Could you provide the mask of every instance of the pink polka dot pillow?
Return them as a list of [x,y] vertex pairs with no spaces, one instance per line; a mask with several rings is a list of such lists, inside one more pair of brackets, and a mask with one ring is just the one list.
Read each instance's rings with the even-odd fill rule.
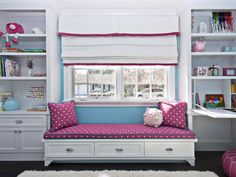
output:
[[75,101],[71,100],[73,101],[67,102],[65,102],[61,104],[52,103],[48,103],[48,107],[50,112],[51,124],[51,131],[55,131],[60,129],[74,125],[77,125],[78,123],[76,115],[75,106]]
[[167,103],[168,102],[159,102],[158,105],[160,110],[162,111],[163,119],[162,125],[167,126],[169,126],[183,129],[187,129],[187,122],[186,117],[187,117],[186,113],[187,109],[187,103],[185,102]]
[[144,125],[152,126],[155,127],[159,127],[161,124],[163,120],[162,112],[156,108],[147,108],[145,113],[144,114]]

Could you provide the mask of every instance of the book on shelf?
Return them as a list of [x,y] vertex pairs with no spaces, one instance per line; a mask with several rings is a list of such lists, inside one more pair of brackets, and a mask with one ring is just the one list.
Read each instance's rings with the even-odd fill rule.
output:
[[195,104],[200,106],[201,103],[200,102],[199,94],[197,93],[195,93]]
[[13,60],[7,59],[5,61],[5,76],[8,77],[21,76],[21,71],[19,62]]
[[5,64],[6,58],[4,57],[1,58],[1,64],[0,62],[1,68],[1,76],[5,77],[6,75]]
[[32,107],[28,109],[26,110],[28,111],[34,111],[43,112],[47,111],[47,109],[46,105],[37,105]]
[[44,49],[23,49],[22,52],[31,53],[44,53],[47,51]]

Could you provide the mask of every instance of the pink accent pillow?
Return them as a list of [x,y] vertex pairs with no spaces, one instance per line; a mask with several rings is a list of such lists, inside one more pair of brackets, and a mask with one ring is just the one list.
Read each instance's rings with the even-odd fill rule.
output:
[[161,124],[163,120],[162,112],[156,108],[147,108],[145,113],[144,114],[144,125],[152,126],[155,127],[159,127]]
[[183,129],[187,129],[186,113],[187,109],[187,103],[185,102],[170,103],[164,102],[159,102],[158,105],[160,110],[162,111],[163,119],[162,125],[167,126],[169,126]]
[[75,101],[71,100],[73,101],[67,102],[65,102],[61,104],[52,103],[48,103],[48,107],[50,112],[51,124],[51,131],[55,131],[60,129],[74,125],[77,125],[78,123],[76,115],[75,106]]

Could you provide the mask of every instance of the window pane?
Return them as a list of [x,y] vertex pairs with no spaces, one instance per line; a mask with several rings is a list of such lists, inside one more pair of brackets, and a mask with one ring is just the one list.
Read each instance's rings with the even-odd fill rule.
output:
[[77,97],[81,98],[98,99],[114,99],[116,95],[116,73],[114,69],[107,69],[103,68],[99,69],[87,68],[75,68],[74,73],[74,96]]
[[88,74],[88,83],[93,84],[100,84],[101,82],[101,73],[100,75],[101,71],[100,70],[94,69],[89,69]]
[[138,83],[142,83],[149,84],[150,74],[150,70],[146,69],[139,69],[138,72]]
[[156,69],[151,73],[153,73],[152,82],[153,84],[157,84],[162,85],[164,84],[164,74],[165,70],[163,69]]
[[124,85],[124,97],[128,98],[129,97],[135,97],[136,96],[135,92],[136,93],[135,85]]
[[127,84],[136,84],[137,79],[137,75],[136,74],[137,70],[135,69],[124,69],[123,75],[124,83]]
[[152,91],[151,95],[153,96],[150,96],[154,99],[160,98],[164,97],[164,85],[163,84],[161,85],[152,85]]
[[166,83],[166,78],[165,78],[167,70],[164,68],[159,67],[157,68],[151,67],[149,68],[140,66],[138,67],[134,67],[131,69],[124,69],[123,71],[123,75],[124,91],[123,89],[124,94],[124,98],[131,97],[134,99],[153,99],[157,100],[157,99],[165,97],[167,87]]
[[137,94],[138,98],[143,98],[147,99],[150,98],[150,85],[148,84],[144,85],[138,85],[138,90]]
[[82,84],[86,83],[87,85],[87,70],[83,69],[84,70],[80,70],[76,69],[74,72],[74,77],[75,77],[74,81],[75,79],[75,84]]

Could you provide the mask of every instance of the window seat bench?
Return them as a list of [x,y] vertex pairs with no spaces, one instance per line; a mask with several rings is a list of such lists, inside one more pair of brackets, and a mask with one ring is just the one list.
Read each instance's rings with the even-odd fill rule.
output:
[[84,161],[103,162],[107,161],[112,162],[120,161],[149,162],[153,161],[154,162],[162,160],[175,162],[176,161],[185,160],[193,166],[195,163],[194,146],[194,142],[196,142],[196,136],[194,132],[190,130],[185,130],[166,126],[162,126],[157,128],[147,126],[140,124],[79,124],[79,125],[68,127],[53,132],[49,130],[44,134],[45,154],[45,166],[47,166],[53,161],[77,161],[81,162]]

